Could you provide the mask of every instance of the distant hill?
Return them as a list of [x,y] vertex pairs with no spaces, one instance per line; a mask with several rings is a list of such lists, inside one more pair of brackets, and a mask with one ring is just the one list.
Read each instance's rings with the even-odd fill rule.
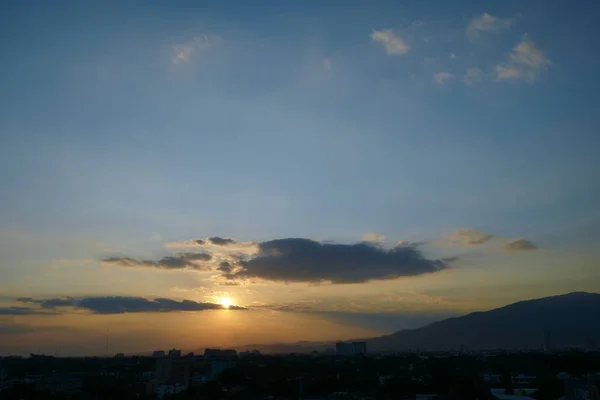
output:
[[[451,318],[429,324],[421,328],[402,330],[389,335],[366,339],[369,351],[402,351],[419,349],[432,350],[444,350],[459,349],[462,344],[472,349],[494,349],[503,348],[507,349],[542,348],[544,331],[550,332],[551,342],[555,347],[574,346],[583,347],[588,337],[600,344],[600,294],[580,292],[519,302],[485,312],[476,312],[460,317]],[[332,347],[333,343],[317,343],[301,342],[292,344],[252,345],[243,348],[256,348],[264,352],[307,352]]]

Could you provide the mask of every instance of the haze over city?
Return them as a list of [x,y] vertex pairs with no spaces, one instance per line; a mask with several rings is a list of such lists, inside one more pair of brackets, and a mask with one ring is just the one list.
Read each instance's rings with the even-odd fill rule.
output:
[[295,1],[124,2],[120,1],[0,2],[0,51],[0,239],[0,355],[38,353],[72,355],[149,352],[155,349],[220,347],[374,337],[524,300],[575,292],[600,292],[600,160],[597,28],[598,3],[563,1]]

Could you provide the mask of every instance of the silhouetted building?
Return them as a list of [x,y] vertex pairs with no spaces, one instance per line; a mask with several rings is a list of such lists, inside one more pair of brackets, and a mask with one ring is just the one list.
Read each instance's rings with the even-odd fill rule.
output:
[[165,352],[162,350],[157,350],[159,351],[154,351],[152,356],[155,358],[160,358],[165,357]]
[[351,343],[341,342],[341,341],[336,343],[336,355],[339,356],[349,356],[353,355],[354,351],[354,347]]
[[356,355],[366,355],[367,353],[367,343],[363,341],[359,342],[354,342],[352,343],[353,349],[353,354]]
[[592,337],[588,336],[589,337],[586,337],[585,345],[585,349],[588,351],[594,351],[598,350],[597,343],[596,339]]
[[543,336],[543,350],[546,352],[551,352],[553,349],[553,347],[551,339],[551,335],[549,331],[544,331]]
[[236,350],[230,349],[210,349],[206,348],[204,354],[204,359],[206,363],[210,366],[210,373],[212,378],[215,378],[222,373],[226,369],[235,367],[237,365],[238,355]]
[[168,351],[168,356],[172,358],[180,358],[181,356],[181,350],[176,349],[172,349]]
[[584,378],[568,378],[564,380],[564,391],[566,400],[600,400],[600,377],[595,376]]
[[[159,386],[167,384],[168,385],[175,385],[188,387],[190,383],[190,378],[191,362],[186,359],[160,358],[156,360],[155,374],[153,378],[151,392],[157,392]],[[171,389],[164,388],[167,392]]]

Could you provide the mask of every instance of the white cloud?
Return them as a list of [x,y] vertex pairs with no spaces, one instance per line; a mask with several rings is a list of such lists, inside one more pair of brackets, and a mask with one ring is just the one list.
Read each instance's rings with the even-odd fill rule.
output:
[[385,236],[380,234],[370,233],[366,233],[368,234],[363,235],[363,240],[367,242],[375,243],[379,243],[380,244],[384,242],[385,238]]
[[410,46],[405,42],[403,38],[394,33],[390,28],[385,30],[374,30],[370,36],[373,41],[381,43],[385,46],[386,53],[389,55],[401,55],[405,54],[410,50]]
[[463,83],[469,86],[470,86],[474,85],[482,80],[483,75],[483,71],[481,69],[473,67],[469,67],[471,68],[467,68],[466,72],[463,78]]
[[324,70],[330,71],[332,68],[332,61],[329,59],[324,59],[323,62],[323,67],[326,69]]
[[535,81],[540,73],[546,70],[551,63],[545,56],[543,52],[536,46],[534,42],[525,36],[522,41],[515,46],[509,56],[508,63],[497,65],[495,69],[496,75],[498,81],[509,80],[525,80],[531,83]]
[[441,86],[442,85],[454,77],[454,75],[448,72],[438,72],[433,75],[433,79],[435,84]]
[[501,18],[495,17],[487,13],[483,13],[483,14],[477,17],[473,18],[467,27],[467,34],[470,39],[474,39],[483,33],[491,33],[499,31],[503,29],[507,29],[513,24],[515,20],[511,18]]
[[205,35],[194,38],[192,41],[186,43],[174,45],[173,48],[173,55],[171,59],[174,64],[185,63],[189,63],[193,54],[205,51],[217,45],[222,41],[221,37],[214,35]]
[[453,59],[452,60],[457,58],[456,54],[452,52],[452,53],[449,54],[449,59]]

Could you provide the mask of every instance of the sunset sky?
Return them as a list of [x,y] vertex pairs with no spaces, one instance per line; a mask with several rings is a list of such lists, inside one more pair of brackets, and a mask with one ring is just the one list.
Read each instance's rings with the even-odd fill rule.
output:
[[600,53],[597,46],[599,2],[562,0],[404,1],[7,1],[0,2],[0,337],[0,354],[104,354],[108,329],[111,352],[141,352],[174,347],[184,349],[307,340],[332,340],[374,336],[477,310],[486,310],[516,301],[576,291],[600,292]]

